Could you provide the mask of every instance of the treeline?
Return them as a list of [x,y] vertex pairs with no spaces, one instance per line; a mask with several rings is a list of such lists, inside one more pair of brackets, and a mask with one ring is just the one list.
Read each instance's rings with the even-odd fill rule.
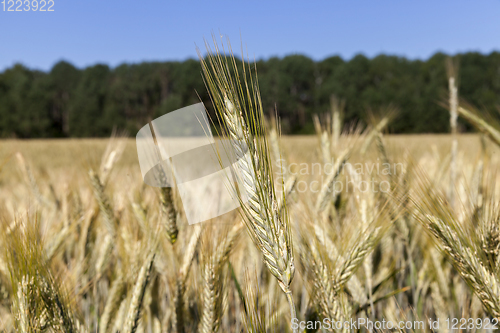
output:
[[[47,73],[16,65],[0,74],[0,137],[34,138],[39,137],[80,137],[109,136],[113,128],[124,130],[133,135],[148,121],[178,108],[199,102],[199,98],[209,104],[209,99],[201,75],[201,68],[198,60],[187,60],[182,62],[157,62],[134,64],[124,64],[115,68],[99,65],[79,69],[66,62],[60,61]],[[269,115],[274,114],[275,106],[281,119],[283,132],[293,134],[313,133],[312,114],[328,112],[332,94],[345,101],[345,118],[347,122],[366,119],[368,109],[374,112],[390,104],[399,110],[397,118],[391,123],[390,131],[394,133],[408,133],[449,132],[449,115],[441,104],[447,97],[446,54],[438,53],[425,61],[413,61],[400,57],[381,55],[371,59],[359,54],[347,62],[336,55],[316,62],[305,56],[297,55],[258,61],[257,65],[260,88],[264,106]],[[500,103],[500,53],[494,52],[488,55],[469,53],[457,55],[459,63],[459,94],[461,98],[485,110],[495,110]],[[463,131],[469,129],[462,124]]]

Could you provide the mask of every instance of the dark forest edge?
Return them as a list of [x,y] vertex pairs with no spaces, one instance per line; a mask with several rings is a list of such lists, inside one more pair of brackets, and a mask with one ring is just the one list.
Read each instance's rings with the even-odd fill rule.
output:
[[[80,137],[107,137],[115,127],[133,136],[147,121],[179,108],[203,101],[210,111],[209,98],[201,76],[201,67],[198,60],[191,59],[181,62],[146,62],[138,64],[124,64],[114,68],[100,64],[80,69],[65,61],[58,62],[49,72],[32,70],[18,64],[0,73],[0,138]],[[390,133],[449,133],[449,114],[442,104],[447,98],[446,54],[437,53],[427,60],[409,60],[401,57],[381,55],[371,59],[359,54],[347,62],[336,55],[317,62],[303,55],[292,55],[282,58],[273,58],[256,61],[263,105],[269,116],[274,115],[276,107],[284,134],[314,134],[312,115],[329,112],[331,95],[345,101],[344,118],[347,124],[354,121],[369,122],[369,115],[390,106],[398,109],[397,117],[390,123]],[[473,52],[455,55],[459,62],[459,96],[482,110],[492,113],[500,106],[500,52],[493,52],[487,55]],[[459,126],[462,133],[473,129],[463,121]]]

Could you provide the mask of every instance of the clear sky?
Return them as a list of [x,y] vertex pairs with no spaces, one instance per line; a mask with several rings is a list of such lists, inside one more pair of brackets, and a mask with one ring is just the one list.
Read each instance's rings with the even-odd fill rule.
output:
[[54,0],[53,12],[7,12],[0,1],[0,72],[18,61],[31,68],[49,70],[56,61],[64,59],[80,67],[102,62],[114,66],[121,63],[160,60],[183,60],[190,57],[197,58],[195,44],[204,49],[203,37],[211,38],[211,31],[230,36],[234,48],[239,48],[240,33],[251,57],[264,58],[299,53],[307,55],[317,60],[333,55],[339,55],[347,59],[360,52],[370,57],[382,53],[425,59],[437,51],[452,53],[471,51],[486,53],[500,49],[500,0],[419,0],[346,0],[342,1],[242,0],[165,1],[147,0],[140,1]]

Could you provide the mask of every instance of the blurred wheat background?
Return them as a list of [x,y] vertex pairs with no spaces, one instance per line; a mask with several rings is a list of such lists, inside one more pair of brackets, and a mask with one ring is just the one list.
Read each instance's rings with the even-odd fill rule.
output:
[[[459,106],[450,68],[450,100],[451,122],[460,114],[483,134],[419,135],[384,135],[386,126],[396,116],[392,110],[381,110],[366,127],[342,123],[342,103],[332,97],[331,112],[314,117],[317,136],[280,137],[279,122],[263,119],[257,89],[248,93],[223,78],[230,73],[224,65],[212,67],[220,55],[216,51],[202,66],[210,93],[228,135],[247,143],[252,154],[249,160],[241,160],[245,180],[259,184],[247,207],[202,224],[188,225],[177,190],[152,188],[142,182],[134,140],[115,134],[111,139],[0,141],[0,207],[2,227],[0,246],[0,331],[7,332],[292,332],[292,319],[307,321],[366,319],[400,321],[441,320],[440,332],[451,331],[443,324],[447,318],[480,318],[485,322],[500,319],[500,212],[498,204],[499,127],[469,106]],[[399,165],[390,172],[357,170],[357,162],[366,165]],[[389,191],[360,190],[364,181],[389,184]],[[493,331],[473,324],[467,322],[462,331]],[[330,174],[313,172],[313,165],[332,166]],[[345,185],[339,193],[334,190],[338,181]],[[246,74],[233,82],[248,82]],[[317,192],[310,184],[320,179]],[[359,331],[385,331],[362,327]],[[308,327],[300,332],[322,331]],[[432,331],[428,326],[413,331]]]

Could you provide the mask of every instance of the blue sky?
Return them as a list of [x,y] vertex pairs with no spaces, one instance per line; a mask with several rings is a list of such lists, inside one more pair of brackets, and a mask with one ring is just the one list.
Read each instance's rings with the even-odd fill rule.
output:
[[62,59],[69,61],[79,68],[97,63],[105,63],[114,67],[120,63],[162,60],[182,60],[196,56],[195,44],[203,48],[203,37],[211,38],[211,31],[230,36],[234,47],[239,49],[240,33],[251,57],[264,58],[298,53],[307,55],[317,60],[333,55],[339,55],[347,59],[360,52],[370,57],[382,53],[425,59],[437,51],[452,53],[471,51],[486,53],[500,49],[500,0],[411,1],[407,0],[392,1],[376,0],[325,1],[313,0],[308,1],[274,0],[263,1],[221,0],[136,1],[54,0],[54,12],[5,12],[0,2],[0,72],[18,61],[31,68],[47,70],[56,62]]

